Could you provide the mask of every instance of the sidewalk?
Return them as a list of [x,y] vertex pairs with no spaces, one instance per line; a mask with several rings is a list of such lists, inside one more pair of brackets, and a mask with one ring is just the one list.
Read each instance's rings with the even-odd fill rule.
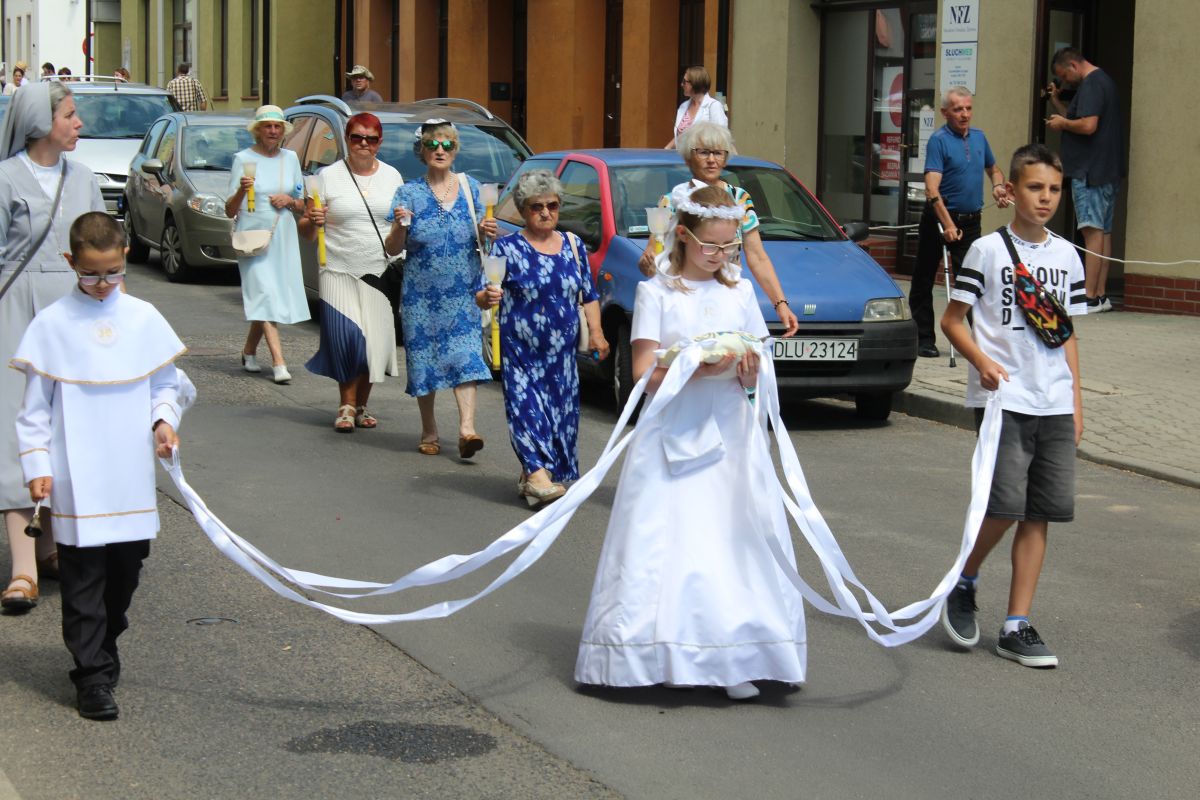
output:
[[[1090,461],[1189,486],[1200,487],[1200,318],[1118,311],[1076,318],[1081,364],[1085,428],[1078,455]],[[973,427],[973,414],[963,406],[968,365],[960,356],[954,369],[949,368],[949,344],[938,330],[938,346],[943,355],[938,359],[918,358],[910,388],[896,398],[896,411],[966,428]],[[946,304],[945,290],[940,284],[934,288],[935,309],[939,320]],[[909,281],[894,275],[906,295]]]

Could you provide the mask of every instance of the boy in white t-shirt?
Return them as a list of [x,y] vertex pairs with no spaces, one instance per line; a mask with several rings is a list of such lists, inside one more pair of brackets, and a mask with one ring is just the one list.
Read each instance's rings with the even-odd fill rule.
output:
[[[1075,451],[1084,428],[1078,350],[1075,336],[1053,350],[1032,331],[1017,303],[1012,259],[1000,230],[977,240],[966,255],[940,327],[952,344],[970,363],[966,406],[975,408],[979,421],[988,392],[999,389],[1003,420],[988,509],[975,546],[942,611],[943,626],[956,643],[969,649],[979,641],[975,599],[978,574],[984,560],[1016,521],[1012,552],[1013,571],[1006,619],[996,646],[997,654],[1029,667],[1056,667],[1058,662],[1028,620],[1045,553],[1049,522],[1070,522],[1074,517]],[[1015,204],[1015,217],[1007,229],[1022,263],[1072,316],[1087,313],[1083,264],[1070,243],[1049,233],[1044,226],[1058,208],[1062,189],[1062,167],[1059,158],[1044,145],[1032,144],[1018,149],[1012,158],[1007,189]],[[969,329],[963,320],[973,308],[972,325]]]

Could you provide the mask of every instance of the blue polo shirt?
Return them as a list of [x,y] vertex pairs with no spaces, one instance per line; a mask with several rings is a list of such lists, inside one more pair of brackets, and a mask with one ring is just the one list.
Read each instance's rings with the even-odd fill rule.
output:
[[948,210],[961,213],[972,213],[980,211],[983,205],[983,179],[985,170],[990,171],[996,162],[983,131],[969,127],[965,137],[957,134],[946,124],[932,134],[928,142],[924,172],[940,172],[942,176],[939,192]]

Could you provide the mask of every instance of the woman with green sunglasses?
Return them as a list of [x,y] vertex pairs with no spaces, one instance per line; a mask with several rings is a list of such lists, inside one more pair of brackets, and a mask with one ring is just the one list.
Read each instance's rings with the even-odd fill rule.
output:
[[436,391],[452,387],[459,413],[458,456],[469,459],[485,445],[475,430],[476,382],[490,380],[490,372],[483,360],[480,347],[479,314],[474,298],[481,267],[476,245],[482,238],[495,239],[498,230],[494,218],[480,221],[479,184],[472,178],[451,169],[459,150],[459,135],[453,124],[437,118],[420,125],[414,145],[417,156],[428,168],[425,177],[404,184],[396,191],[387,220],[393,224],[384,242],[389,255],[407,250],[401,304],[407,375],[407,393],[417,398],[422,428],[417,450],[426,456],[440,453],[439,433],[434,411]]

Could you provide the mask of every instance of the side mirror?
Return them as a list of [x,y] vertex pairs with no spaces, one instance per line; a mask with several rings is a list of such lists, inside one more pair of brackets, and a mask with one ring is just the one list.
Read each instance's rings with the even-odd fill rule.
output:
[[151,175],[155,177],[161,178],[164,170],[164,165],[162,161],[158,159],[147,159],[140,164],[140,169],[144,174]]
[[842,224],[842,231],[851,241],[858,242],[867,238],[870,233],[868,222],[858,221]]

